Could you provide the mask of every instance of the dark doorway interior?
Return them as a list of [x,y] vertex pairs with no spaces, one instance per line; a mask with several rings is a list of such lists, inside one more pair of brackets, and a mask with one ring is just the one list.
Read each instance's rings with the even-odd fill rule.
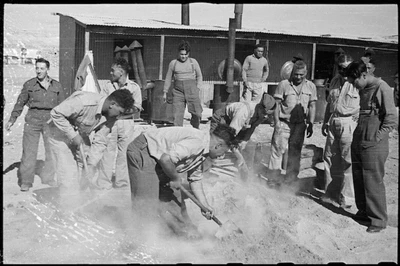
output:
[[335,56],[333,51],[321,51],[317,50],[316,53],[315,70],[314,79],[329,79],[328,83],[332,78],[333,73]]

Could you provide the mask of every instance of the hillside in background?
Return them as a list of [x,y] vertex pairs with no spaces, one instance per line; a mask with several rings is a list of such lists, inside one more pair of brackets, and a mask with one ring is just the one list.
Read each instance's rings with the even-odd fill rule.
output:
[[19,52],[23,47],[27,49],[35,49],[40,50],[42,56],[50,61],[52,67],[58,67],[59,37],[59,17],[51,14],[50,12],[42,12],[36,8],[32,8],[26,5],[18,5],[18,8],[11,7],[6,9],[4,13],[4,48],[11,48],[15,49]]

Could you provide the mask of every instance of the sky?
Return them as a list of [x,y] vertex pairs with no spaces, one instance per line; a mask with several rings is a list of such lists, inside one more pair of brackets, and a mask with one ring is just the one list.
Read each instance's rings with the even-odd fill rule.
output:
[[[398,35],[398,9],[396,4],[354,5],[344,5],[320,4],[316,5],[306,4],[243,4],[242,28],[253,29],[270,29],[295,32],[299,30],[311,33],[328,34],[340,33],[352,36],[383,36]],[[46,25],[35,26],[35,16],[20,16],[28,13],[37,14],[48,23],[58,23],[59,17],[51,15],[52,12],[101,16],[159,20],[177,23],[181,23],[181,4],[93,4],[89,5],[65,4],[34,4],[30,5],[24,4],[6,4],[4,9],[5,15],[15,13],[24,21],[27,28],[43,29]],[[234,18],[234,4],[215,4],[198,2],[189,4],[190,10],[190,25],[208,25],[228,27],[230,18]]]

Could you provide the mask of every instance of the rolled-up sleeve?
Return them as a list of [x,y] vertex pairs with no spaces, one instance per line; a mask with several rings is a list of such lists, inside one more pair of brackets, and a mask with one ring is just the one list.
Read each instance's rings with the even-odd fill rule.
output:
[[72,117],[76,117],[82,111],[84,106],[81,100],[77,97],[70,97],[57,106],[52,109],[50,113],[51,118],[53,122],[59,129],[65,133],[68,139],[73,139],[78,133],[73,127],[69,121],[68,118]]
[[132,95],[134,102],[134,107],[135,107],[140,111],[142,111],[142,96],[141,91],[139,86],[135,85],[133,85]]
[[203,177],[203,163],[196,168],[189,172],[188,171],[188,175],[187,179],[189,183],[192,182],[201,180]]
[[311,93],[310,102],[316,101],[318,100],[317,91],[315,84],[311,82],[309,82],[310,88]]
[[284,88],[284,84],[283,82],[285,81],[280,81],[282,82],[279,82],[274,94],[273,97],[278,99],[283,100]]

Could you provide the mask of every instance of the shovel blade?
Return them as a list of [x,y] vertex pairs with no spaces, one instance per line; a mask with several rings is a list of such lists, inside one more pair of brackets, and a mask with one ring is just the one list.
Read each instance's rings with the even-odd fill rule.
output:
[[243,232],[233,221],[229,220],[228,221],[222,224],[218,230],[215,235],[218,239],[222,239],[232,235],[235,234],[243,234]]

